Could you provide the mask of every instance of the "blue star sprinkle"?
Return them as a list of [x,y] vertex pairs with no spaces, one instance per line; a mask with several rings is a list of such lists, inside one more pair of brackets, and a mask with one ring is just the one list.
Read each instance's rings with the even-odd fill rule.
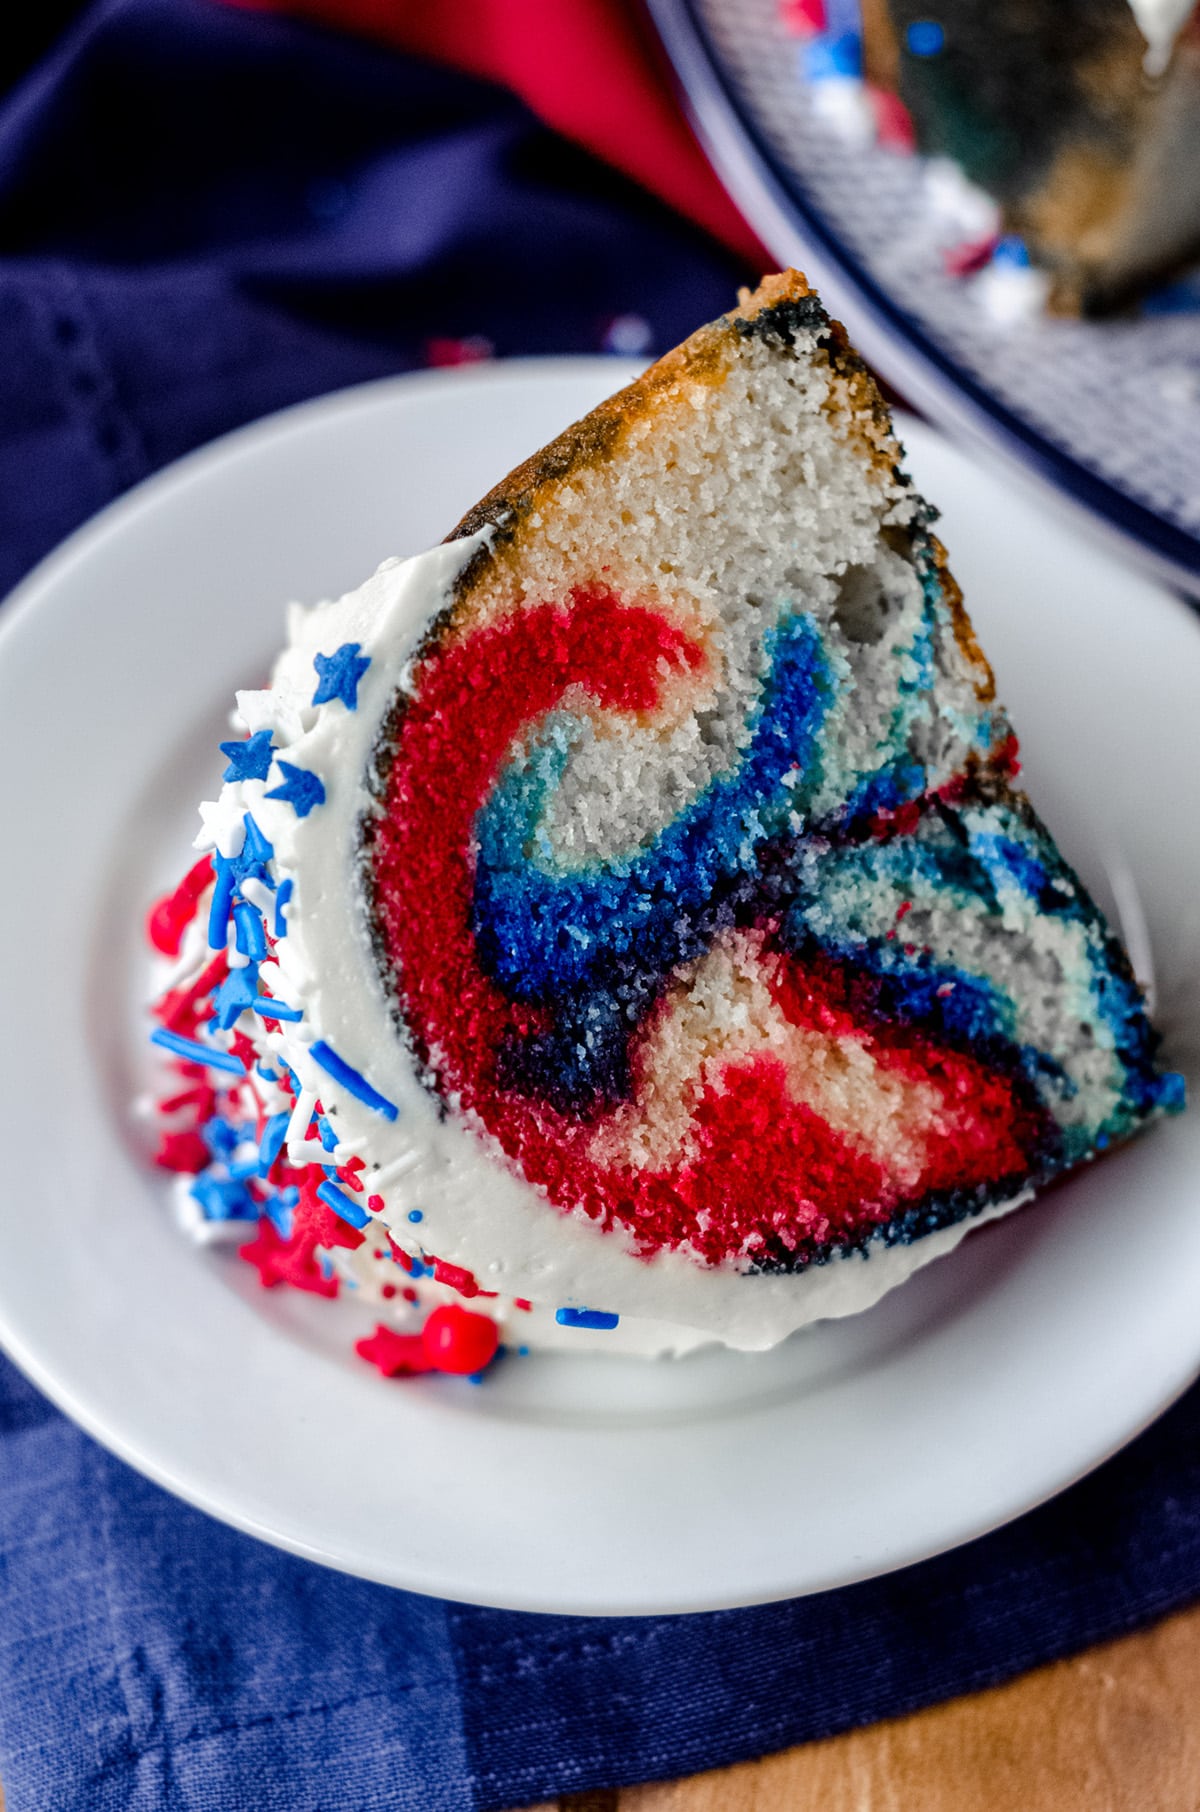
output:
[[304,819],[314,807],[323,803],[326,796],[324,786],[317,775],[280,759],[278,764],[285,778],[284,784],[267,793],[265,797],[291,804],[299,818]]
[[361,643],[351,642],[342,645],[331,655],[316,654],[313,662],[319,682],[312,699],[313,706],[340,699],[351,712],[357,708],[357,687],[371,663],[369,657],[362,657],[360,653]]
[[214,1020],[220,1031],[230,1031],[243,1011],[253,1006],[258,997],[258,974],[256,965],[249,964],[244,967],[231,969],[225,981],[213,992]]
[[265,729],[246,739],[223,742],[219,745],[221,752],[230,759],[222,777],[225,782],[267,778],[273,755],[272,732]]
[[228,1159],[237,1147],[240,1137],[239,1128],[232,1122],[220,1116],[213,1115],[201,1130],[201,1136],[211,1155],[215,1158]]
[[309,1052],[311,1058],[349,1093],[390,1121],[398,1119],[398,1108],[375,1090],[360,1072],[343,1059],[322,1039],[311,1044]]
[[273,847],[248,811],[243,815],[244,837],[242,849],[236,857],[225,857],[218,850],[213,853],[214,885],[209,914],[208,939],[210,948],[219,949],[226,944],[229,916],[234,904],[235,889],[247,879],[255,878],[273,891],[276,885],[268,867],[274,855]]
[[199,1205],[205,1218],[210,1221],[256,1221],[259,1208],[243,1182],[235,1179],[218,1179],[206,1173],[197,1178],[188,1192]]

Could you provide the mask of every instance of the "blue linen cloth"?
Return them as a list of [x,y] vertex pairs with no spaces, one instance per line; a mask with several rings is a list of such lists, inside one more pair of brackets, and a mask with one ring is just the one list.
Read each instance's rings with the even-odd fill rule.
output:
[[[97,1447],[0,1359],[0,1777],[12,1812],[467,1812],[718,1766],[974,1689],[1144,1622],[1200,1594],[1200,1394],[1195,1392],[1091,1479],[1006,1530],[921,1567],[821,1597],[739,1612],[637,1621],[524,1616],[426,1600],[342,1577],[273,1551],[179,1503]],[[432,339],[485,335],[500,353],[596,350],[613,316],[637,316],[659,350],[726,305],[741,272],[725,252],[540,127],[513,99],[466,79],[295,24],[223,11],[200,0],[116,0],[93,11],[0,111],[0,586],[13,581],[69,530],[126,486],[215,433],[312,393],[420,364]]]

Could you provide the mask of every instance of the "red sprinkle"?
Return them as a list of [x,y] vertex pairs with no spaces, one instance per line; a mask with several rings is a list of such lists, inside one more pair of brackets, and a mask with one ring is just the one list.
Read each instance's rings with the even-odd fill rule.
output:
[[409,1335],[399,1334],[380,1323],[372,1335],[356,1342],[355,1349],[358,1355],[377,1367],[385,1377],[418,1375],[435,1369],[426,1351],[422,1335]]
[[365,1236],[362,1230],[354,1228],[317,1196],[316,1191],[324,1178],[310,1166],[309,1173],[301,1188],[300,1199],[296,1207],[293,1225],[293,1239],[303,1236],[309,1238],[314,1246],[330,1249],[339,1247],[354,1250],[363,1245]]
[[827,18],[825,0],[780,0],[780,18],[785,28],[805,37],[811,37],[825,32],[827,28]]
[[904,154],[912,154],[916,148],[916,134],[911,115],[901,98],[892,91],[867,84],[867,95],[874,117],[878,143],[887,149]]
[[164,1169],[187,1174],[197,1174],[207,1168],[212,1158],[202,1136],[195,1129],[163,1133],[154,1162]]
[[433,1267],[435,1280],[454,1289],[465,1298],[473,1298],[481,1293],[477,1281],[469,1270],[454,1265],[440,1259],[435,1259]]
[[998,237],[993,234],[980,239],[955,246],[944,251],[943,260],[946,271],[950,276],[965,277],[974,274],[982,269],[990,262],[998,243]]

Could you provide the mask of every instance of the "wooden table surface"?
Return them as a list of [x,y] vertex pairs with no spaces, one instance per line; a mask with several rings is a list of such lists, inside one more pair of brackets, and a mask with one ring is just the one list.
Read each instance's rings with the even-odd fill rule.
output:
[[[737,1767],[669,1783],[565,1796],[556,1803],[558,1812],[1200,1812],[1200,1610],[1199,1606],[1151,1629],[1037,1671],[1009,1684],[900,1719]],[[551,1803],[537,1812],[557,1812]]]

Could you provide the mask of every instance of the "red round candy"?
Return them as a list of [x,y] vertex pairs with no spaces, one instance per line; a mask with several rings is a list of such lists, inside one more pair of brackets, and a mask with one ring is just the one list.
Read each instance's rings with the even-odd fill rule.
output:
[[489,1316],[478,1314],[451,1304],[433,1309],[422,1328],[422,1341],[431,1365],[438,1371],[466,1376],[483,1370],[495,1355],[499,1342],[498,1326]]

